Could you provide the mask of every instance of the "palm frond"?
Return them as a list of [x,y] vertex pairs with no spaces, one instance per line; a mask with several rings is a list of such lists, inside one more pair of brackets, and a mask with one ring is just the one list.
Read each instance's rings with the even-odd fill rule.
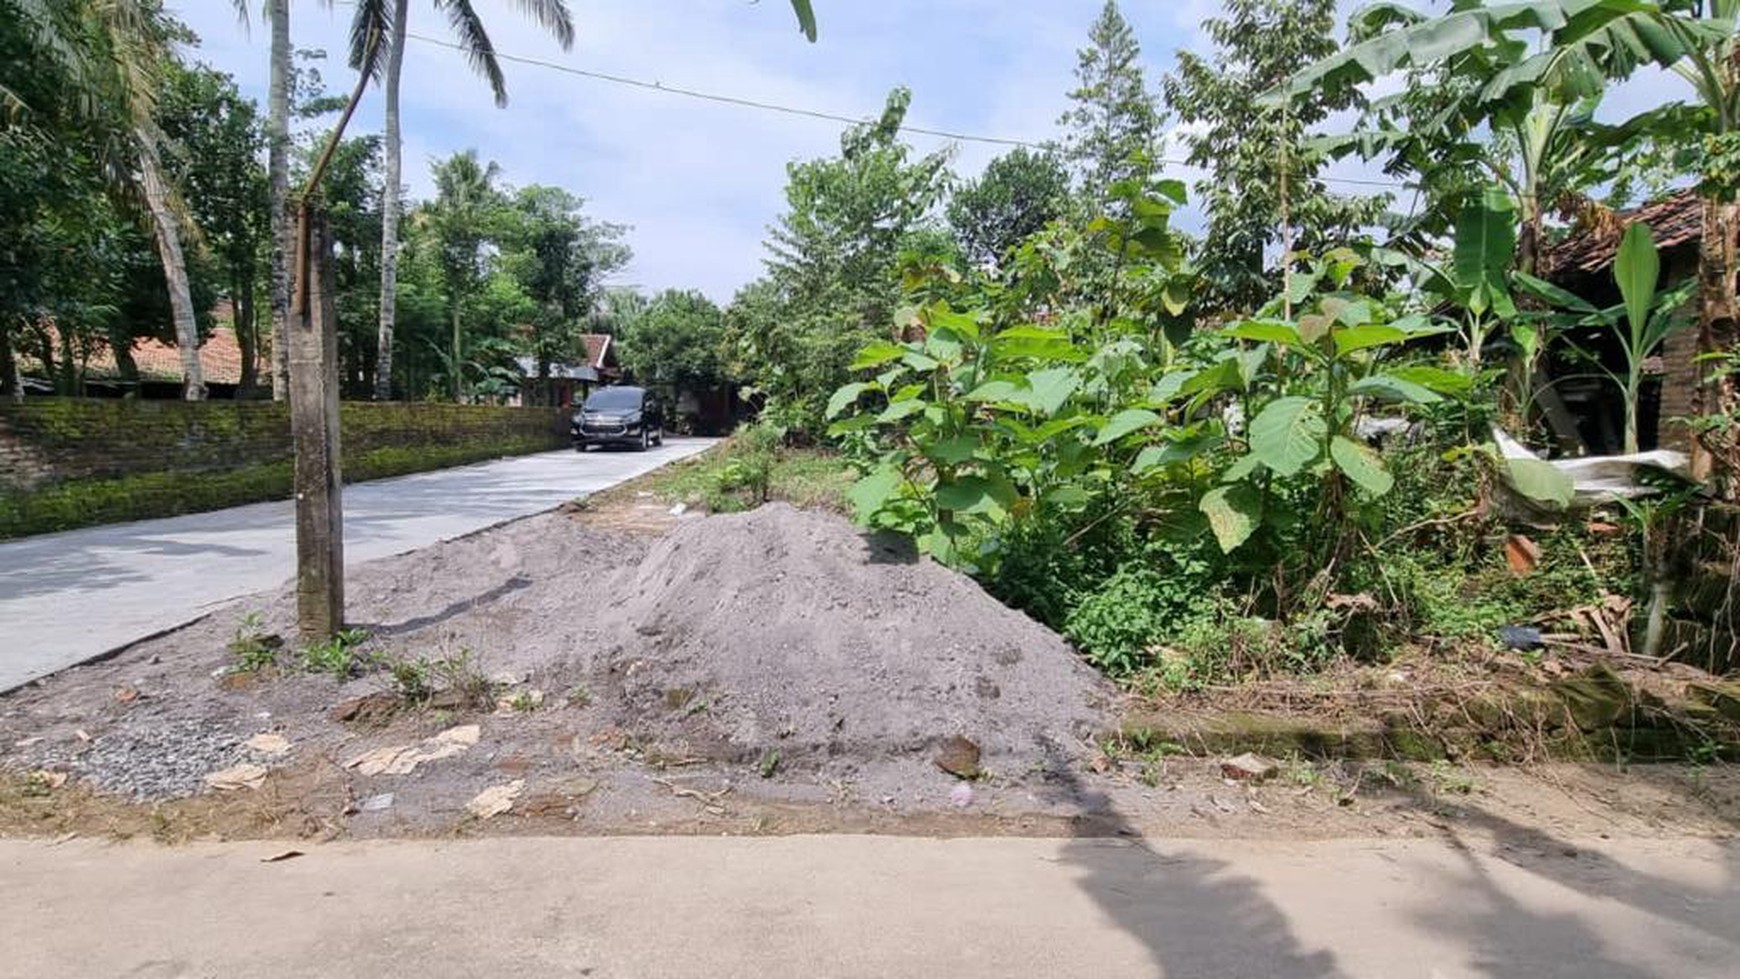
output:
[[516,4],[525,15],[535,21],[555,38],[564,50],[571,49],[575,35],[572,19],[566,0],[516,0]]
[[378,80],[384,67],[385,43],[395,28],[390,0],[357,0],[350,28],[350,43],[349,63],[351,67],[372,80]]
[[498,108],[507,104],[505,79],[491,41],[483,24],[469,0],[436,0],[436,5],[447,14],[450,26],[469,64],[476,73],[486,78],[490,85]]

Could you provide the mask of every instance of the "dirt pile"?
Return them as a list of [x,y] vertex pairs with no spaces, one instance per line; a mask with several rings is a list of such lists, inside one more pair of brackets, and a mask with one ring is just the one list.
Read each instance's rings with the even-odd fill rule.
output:
[[642,561],[617,573],[595,615],[595,635],[609,646],[602,680],[616,689],[624,725],[662,739],[682,737],[700,750],[752,762],[776,751],[784,764],[810,765],[844,774],[868,763],[899,758],[924,760],[955,735],[979,744],[987,770],[1014,778],[1076,755],[1082,742],[1105,722],[1109,691],[1058,636],[989,596],[968,578],[915,555],[903,541],[866,536],[838,517],[774,504],[746,513],[690,522],[655,544]]
[[[194,793],[213,769],[243,759],[239,743],[254,732],[279,732],[296,746],[269,766],[334,764],[377,749],[416,743],[450,725],[481,720],[482,744],[401,784],[363,777],[350,788],[357,797],[397,791],[401,809],[450,807],[509,771],[558,785],[580,773],[627,789],[618,806],[629,813],[645,806],[651,772],[728,779],[740,788],[804,798],[848,784],[861,799],[946,800],[957,779],[936,762],[964,737],[980,750],[970,764],[998,786],[1032,786],[1085,757],[1084,740],[1112,725],[1113,692],[1057,635],[989,597],[970,579],[916,556],[904,542],[868,537],[840,518],[775,504],[745,514],[688,519],[657,541],[595,530],[561,512],[540,515],[451,542],[354,567],[348,573],[349,620],[371,637],[356,651],[358,674],[347,680],[300,670],[293,642],[282,651],[280,669],[241,675],[230,646],[240,630],[294,635],[294,588],[243,599],[186,628],[16,692],[0,703],[0,768],[61,770],[97,788],[152,800]],[[491,694],[458,706],[436,699],[419,708],[398,697],[387,664],[438,663],[459,657],[504,705],[490,713]],[[332,716],[334,706],[361,697],[389,705],[377,724],[349,723]]]

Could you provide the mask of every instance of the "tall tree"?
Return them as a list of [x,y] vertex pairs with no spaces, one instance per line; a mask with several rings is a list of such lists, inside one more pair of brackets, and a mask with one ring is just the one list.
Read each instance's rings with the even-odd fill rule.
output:
[[948,185],[947,151],[913,159],[911,149],[898,138],[912,93],[899,87],[890,93],[880,120],[855,126],[842,135],[840,156],[788,164],[787,209],[769,235],[767,267],[786,303],[783,315],[752,341],[760,345],[755,360],[765,365],[789,365],[767,392],[797,414],[790,423],[800,425],[819,421],[826,392],[837,386],[854,352],[866,337],[889,330],[903,291],[897,272],[901,253],[928,224]]
[[1069,187],[1068,173],[1052,153],[1018,148],[991,161],[979,178],[960,187],[953,193],[946,213],[960,246],[969,260],[982,265],[1000,264],[1014,247],[1066,211]]
[[165,88],[161,112],[163,129],[170,142],[169,170],[208,249],[216,260],[232,305],[234,333],[242,356],[240,387],[247,392],[256,383],[258,342],[255,297],[259,253],[269,237],[265,219],[268,207],[267,178],[258,158],[265,139],[255,104],[241,96],[231,77],[205,68],[170,64],[165,69]]
[[579,354],[578,337],[585,319],[601,298],[606,278],[626,265],[632,253],[622,240],[626,227],[588,219],[583,212],[583,199],[560,188],[534,185],[520,189],[504,214],[506,220],[501,242],[507,252],[503,262],[535,307],[525,339],[537,364],[537,399],[548,404],[550,368],[557,359],[569,359]]
[[268,150],[269,223],[271,243],[269,299],[271,330],[271,387],[275,401],[288,398],[288,320],[290,312],[291,271],[291,219],[289,209],[289,173],[291,146],[289,126],[293,66],[290,33],[289,0],[266,0],[270,25],[270,63],[267,130]]
[[1065,127],[1064,154],[1075,168],[1090,206],[1096,211],[1104,208],[1112,184],[1122,179],[1143,179],[1153,171],[1152,158],[1164,119],[1161,109],[1147,84],[1140,58],[1140,45],[1115,0],[1107,0],[1090,30],[1088,46],[1078,50],[1077,87],[1068,94],[1074,105],[1058,121]]
[[451,331],[449,348],[446,352],[451,393],[456,401],[465,401],[465,349],[463,315],[466,299],[483,280],[487,271],[485,245],[490,239],[503,196],[496,185],[501,170],[497,164],[480,162],[475,150],[467,149],[433,165],[437,195],[424,214],[437,247]]
[[1188,162],[1211,172],[1196,188],[1210,217],[1197,262],[1227,308],[1254,308],[1277,287],[1266,262],[1271,245],[1279,243],[1283,256],[1295,248],[1314,249],[1331,240],[1344,240],[1380,213],[1381,203],[1355,201],[1330,195],[1320,176],[1324,161],[1306,145],[1313,128],[1334,112],[1361,104],[1361,96],[1352,90],[1315,91],[1286,102],[1262,102],[1262,96],[1288,79],[1299,67],[1335,51],[1336,0],[1225,0],[1222,15],[1202,22],[1216,48],[1210,59],[1182,49],[1177,55],[1177,68],[1161,82],[1170,107],[1187,127]]
[[721,310],[700,292],[670,289],[659,294],[628,322],[621,338],[622,360],[639,384],[656,386],[672,399],[683,391],[705,391],[715,389],[728,382],[724,319]]
[[[385,0],[366,0],[358,5],[356,16],[359,25],[373,19],[387,24],[388,47],[385,65],[385,188],[382,207],[381,268],[378,349],[374,393],[377,400],[390,400],[392,389],[391,365],[396,311],[396,296],[400,218],[402,213],[400,87],[406,38],[409,25],[409,0],[391,0],[390,11]],[[474,72],[488,80],[498,107],[507,105],[506,80],[487,32],[469,0],[433,0],[433,6],[447,16],[459,45]],[[519,0],[518,6],[557,40],[564,50],[571,47],[575,33],[566,0]]]

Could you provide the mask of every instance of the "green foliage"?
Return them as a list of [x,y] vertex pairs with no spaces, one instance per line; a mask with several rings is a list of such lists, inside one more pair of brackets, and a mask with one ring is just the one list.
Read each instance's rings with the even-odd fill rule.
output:
[[720,309],[698,291],[665,290],[622,323],[620,357],[635,381],[662,390],[672,404],[679,391],[710,392],[731,382],[724,317]]
[[1113,195],[1112,188],[1120,182],[1145,182],[1152,173],[1152,163],[1165,115],[1144,77],[1139,41],[1114,0],[1107,0],[1090,30],[1088,46],[1077,52],[1076,87],[1069,94],[1073,106],[1058,120],[1065,128],[1063,155],[1074,166],[1091,209],[1102,210]]
[[1303,252],[1323,252],[1351,239],[1380,214],[1382,201],[1345,198],[1330,193],[1320,178],[1325,161],[1308,146],[1311,130],[1333,114],[1362,104],[1357,92],[1313,89],[1284,104],[1263,104],[1259,96],[1288,78],[1299,67],[1338,49],[1331,32],[1336,18],[1335,0],[1230,0],[1222,5],[1222,15],[1204,20],[1203,27],[1216,46],[1214,55],[1206,59],[1186,49],[1177,52],[1177,67],[1161,81],[1167,103],[1185,126],[1188,162],[1211,173],[1196,186],[1209,219],[1196,259],[1208,287],[1207,306],[1239,312],[1254,309],[1276,291],[1281,271],[1267,263],[1272,244],[1280,243]]
[[1212,562],[1187,552],[1152,547],[1140,561],[1127,564],[1096,586],[1075,596],[1072,609],[1062,623],[1062,631],[1095,665],[1115,676],[1128,676],[1152,664],[1154,647],[1184,637],[1210,633],[1227,612],[1226,603],[1219,595],[1221,583]]
[[945,213],[965,258],[978,265],[999,265],[1019,245],[1050,222],[1065,215],[1068,206],[1069,176],[1061,163],[1049,152],[1035,152],[1019,147],[989,162],[979,179],[965,183],[953,192]]
[[367,664],[367,659],[359,654],[359,647],[369,639],[368,632],[360,629],[344,629],[328,640],[308,645],[299,651],[300,667],[306,672],[330,675],[342,682],[360,673]]
[[802,433],[819,430],[825,396],[845,380],[851,355],[870,338],[884,334],[902,297],[898,270],[902,253],[928,254],[947,240],[932,225],[932,215],[947,186],[947,152],[916,158],[898,136],[912,96],[905,88],[890,92],[882,118],[848,130],[842,137],[840,156],[788,165],[787,212],[770,234],[767,282],[746,288],[733,303],[731,335],[741,344],[740,356],[755,391],[775,407],[791,411],[782,421]]
[[245,614],[239,623],[227,647],[235,660],[235,670],[245,673],[257,673],[277,665],[277,655],[283,645],[281,637],[263,632],[263,615],[256,611]]

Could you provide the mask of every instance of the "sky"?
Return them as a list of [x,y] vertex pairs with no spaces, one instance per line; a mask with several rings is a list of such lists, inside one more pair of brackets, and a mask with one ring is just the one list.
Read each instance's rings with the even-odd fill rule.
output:
[[[1103,0],[814,0],[820,35],[812,45],[799,34],[787,0],[570,0],[577,36],[567,52],[507,0],[477,0],[497,52],[680,87],[857,118],[875,117],[891,87],[905,84],[914,92],[909,125],[1034,142],[1056,137],[1077,57]],[[616,283],[648,290],[695,287],[721,303],[762,272],[764,234],[783,209],[787,162],[837,154],[842,123],[704,101],[565,74],[535,65],[504,62],[510,103],[502,109],[456,51],[412,36],[407,51],[402,86],[405,182],[413,199],[431,196],[430,161],[470,147],[499,164],[508,185],[556,184],[584,197],[592,217],[627,225],[635,258]],[[265,105],[270,30],[262,21],[241,25],[230,0],[168,0],[167,6],[201,37],[190,57],[232,75],[245,93]],[[1220,7],[1216,0],[1123,0],[1122,11],[1138,35],[1151,85],[1172,67],[1178,48],[1208,49],[1201,22]],[[350,6],[298,0],[291,5],[294,45],[330,53],[322,69],[328,89],[348,89],[353,78],[344,66]],[[1008,147],[914,135],[906,138],[921,153],[952,146],[956,173],[969,178]],[[411,34],[447,40],[447,24],[429,0],[411,0]],[[383,106],[379,92],[371,89],[352,124],[352,132],[380,132]],[[1361,164],[1347,162],[1328,172],[1345,177],[1377,176]],[[1172,174],[1194,181],[1202,174],[1175,168]]]

